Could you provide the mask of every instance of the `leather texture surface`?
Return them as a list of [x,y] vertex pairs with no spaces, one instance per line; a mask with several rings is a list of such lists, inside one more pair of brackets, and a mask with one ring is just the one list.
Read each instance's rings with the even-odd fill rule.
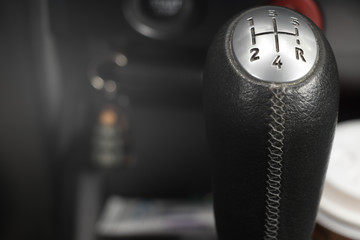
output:
[[[261,82],[248,74],[236,61],[233,55],[230,43],[232,31],[237,20],[236,16],[217,35],[209,51],[204,79],[204,101],[206,124],[209,144],[213,158],[213,176],[214,208],[218,235],[221,240],[248,239],[255,240],[266,239],[297,240],[310,240],[327,166],[337,119],[339,91],[337,67],[331,48],[321,32],[311,23],[318,41],[319,50],[317,63],[311,72],[302,79],[290,84],[277,84]],[[272,172],[271,167],[275,171],[280,171],[279,179],[269,183],[271,175],[275,176],[278,172]],[[272,198],[271,193],[276,195],[278,189],[278,199]],[[275,206],[277,212],[268,209]],[[270,204],[269,200],[278,201]]]

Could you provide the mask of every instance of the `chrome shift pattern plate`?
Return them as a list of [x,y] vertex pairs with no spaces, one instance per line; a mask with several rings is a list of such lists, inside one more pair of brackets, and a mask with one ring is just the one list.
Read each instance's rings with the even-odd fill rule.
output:
[[232,47],[236,59],[245,70],[257,79],[268,82],[281,83],[293,82],[300,79],[310,72],[316,62],[318,51],[318,45],[314,34],[306,18],[300,14],[286,8],[273,6],[266,6],[250,10],[242,14],[235,26],[232,38]]

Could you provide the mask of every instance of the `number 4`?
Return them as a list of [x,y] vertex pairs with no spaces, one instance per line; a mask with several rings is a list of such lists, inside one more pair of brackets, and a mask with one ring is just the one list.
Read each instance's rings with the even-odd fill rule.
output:
[[277,55],[277,56],[273,62],[273,63],[271,64],[279,69],[281,69],[282,64],[280,55]]

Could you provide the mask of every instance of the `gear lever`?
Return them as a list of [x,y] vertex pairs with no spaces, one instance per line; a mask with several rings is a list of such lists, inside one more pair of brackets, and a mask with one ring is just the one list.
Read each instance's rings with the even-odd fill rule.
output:
[[320,30],[308,19],[302,15],[286,8],[273,6],[265,6],[249,10],[232,19],[218,34],[209,50],[204,81],[204,99],[206,122],[209,144],[214,157],[214,209],[218,234],[221,240],[247,239],[256,240],[309,240],[313,228],[337,118],[339,90],[336,64],[331,48]]

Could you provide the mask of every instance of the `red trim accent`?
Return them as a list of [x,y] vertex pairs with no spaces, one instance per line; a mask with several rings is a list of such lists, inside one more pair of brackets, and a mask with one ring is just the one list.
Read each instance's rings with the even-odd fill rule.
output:
[[292,9],[301,13],[309,18],[322,30],[324,30],[324,28],[323,17],[320,9],[317,3],[313,0],[270,0],[269,3],[270,5],[274,5],[286,7]]

